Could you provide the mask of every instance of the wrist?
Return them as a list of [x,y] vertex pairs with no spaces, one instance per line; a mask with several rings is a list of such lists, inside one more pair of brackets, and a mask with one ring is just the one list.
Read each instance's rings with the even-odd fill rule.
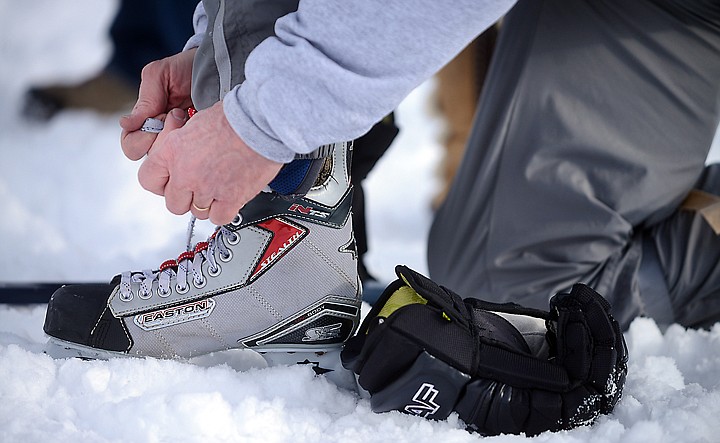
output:
[[268,134],[255,124],[235,98],[232,90],[222,102],[224,116],[230,127],[234,132],[250,149],[266,159],[279,163],[288,163],[294,159],[296,153],[283,144],[281,141]]

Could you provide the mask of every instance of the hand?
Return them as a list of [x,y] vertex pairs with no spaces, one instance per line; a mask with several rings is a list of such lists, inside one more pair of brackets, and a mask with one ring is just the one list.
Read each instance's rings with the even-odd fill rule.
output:
[[126,156],[132,160],[137,160],[146,155],[156,138],[156,134],[139,131],[146,118],[152,117],[163,120],[168,112],[174,108],[186,109],[192,105],[190,96],[191,92],[192,66],[196,49],[192,49],[161,60],[152,62],[143,68],[137,103],[130,114],[122,117],[119,122],[123,130],[121,136],[121,146]]
[[248,147],[230,126],[223,112],[222,101],[209,108],[196,113],[187,123],[184,112],[178,109],[172,110],[166,119],[163,131],[159,134],[138,173],[139,182],[145,189],[165,197],[167,209],[179,215],[191,211],[198,219],[209,219],[217,225],[229,223],[243,206],[263,189],[278,173],[283,164],[266,159]]

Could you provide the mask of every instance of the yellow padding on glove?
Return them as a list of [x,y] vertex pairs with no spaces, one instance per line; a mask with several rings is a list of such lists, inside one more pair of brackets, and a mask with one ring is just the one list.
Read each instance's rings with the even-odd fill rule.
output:
[[379,312],[378,317],[387,318],[393,313],[400,308],[412,304],[426,304],[427,300],[418,294],[415,290],[408,286],[403,286],[394,292]]

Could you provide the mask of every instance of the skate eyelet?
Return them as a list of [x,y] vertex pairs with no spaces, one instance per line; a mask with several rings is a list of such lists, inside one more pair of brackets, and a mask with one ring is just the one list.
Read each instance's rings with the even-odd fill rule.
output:
[[151,298],[152,294],[151,291],[144,291],[140,289],[138,291],[138,297],[141,299],[146,300],[150,298]]
[[132,300],[134,297],[133,293],[131,291],[127,293],[127,295],[122,293],[121,291],[119,294],[119,299],[124,302],[128,302]]
[[157,292],[158,296],[164,298],[168,297],[171,293],[171,290],[169,289],[163,289],[159,287],[158,288],[156,292]]
[[198,281],[195,279],[193,279],[193,285],[198,289],[204,288],[207,283],[207,279],[203,278],[201,279],[203,280]]
[[232,259],[233,255],[232,250],[227,250],[227,254],[224,254],[221,252],[218,254],[221,261],[226,263],[230,261]]
[[235,232],[232,232],[233,236],[232,238],[228,238],[227,241],[228,245],[237,245],[240,241],[240,235]]
[[214,269],[212,266],[209,267],[207,272],[211,277],[215,277],[219,275],[221,273],[222,269],[219,265],[216,265]]
[[239,226],[242,222],[242,218],[239,213],[238,215],[237,213],[231,223],[231,225],[235,226]]
[[187,285],[187,284],[183,287],[178,284],[176,284],[175,289],[178,294],[184,294],[188,292],[189,290],[189,285]]

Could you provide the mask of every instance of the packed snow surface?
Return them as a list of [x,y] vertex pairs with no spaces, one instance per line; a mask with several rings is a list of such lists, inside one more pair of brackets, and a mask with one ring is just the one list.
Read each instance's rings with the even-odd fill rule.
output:
[[[45,305],[0,306],[0,442],[213,442],[217,441],[308,442],[470,442],[477,441],[504,442],[719,442],[720,430],[720,323],[708,331],[686,330],[676,325],[662,332],[651,319],[637,319],[626,334],[631,360],[624,395],[612,415],[601,417],[594,425],[530,438],[505,435],[486,439],[466,431],[455,415],[440,423],[398,413],[373,414],[368,401],[336,387],[304,366],[264,368],[259,358],[245,371],[230,363],[204,367],[181,362],[150,359],[115,359],[107,361],[54,360],[42,353]],[[30,3],[0,2],[0,102],[4,103],[0,129],[0,240],[0,282],[45,281],[106,281],[123,270],[151,268],[183,251],[187,218],[168,214],[161,199],[141,190],[135,178],[138,165],[124,158],[119,147],[118,115],[102,115],[87,111],[65,111],[46,123],[29,122],[20,115],[23,92],[31,85],[78,82],[100,71],[112,51],[106,33],[117,6],[116,2],[92,0],[69,2],[38,0]],[[433,87],[431,81],[414,92],[397,111],[402,134],[366,183],[370,240],[369,268],[385,282],[393,278],[393,265],[403,263],[425,273],[425,238],[431,216],[429,202],[437,185],[433,170],[440,157],[438,135],[442,129],[427,103]],[[720,159],[717,137],[711,160]],[[198,237],[206,235],[212,227],[200,225]]]
[[[356,394],[338,388],[304,366],[261,368],[239,371],[226,364],[206,368],[176,361],[125,358],[106,361],[55,360],[42,353],[44,306],[10,307],[0,305],[0,441],[5,442],[213,442],[217,441],[298,442],[477,442],[482,437],[467,432],[455,415],[440,423],[398,413],[373,414],[367,400],[359,399]],[[490,442],[516,442],[525,441],[571,443],[583,442],[626,443],[717,442],[720,428],[720,323],[710,331],[687,330],[673,325],[663,335],[652,320],[637,319],[626,334],[631,358],[624,395],[612,415],[601,417],[594,425],[556,433],[544,433],[532,438],[507,435],[481,439]]]

